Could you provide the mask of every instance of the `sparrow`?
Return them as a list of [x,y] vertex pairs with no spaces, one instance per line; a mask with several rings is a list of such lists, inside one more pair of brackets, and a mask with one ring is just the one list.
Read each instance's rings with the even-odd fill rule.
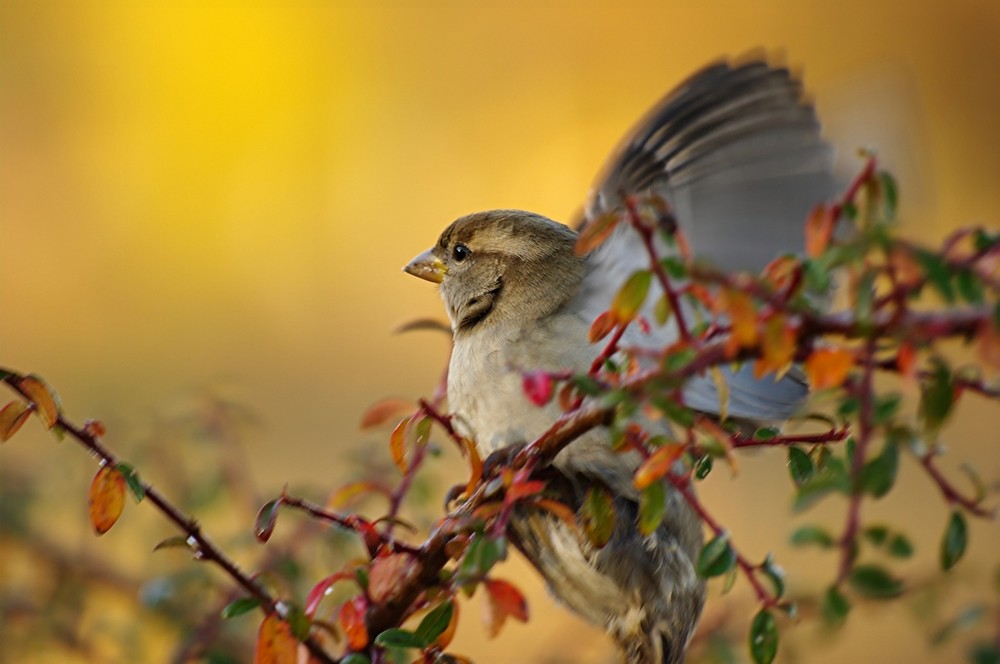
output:
[[[657,103],[611,155],[574,226],[579,230],[601,215],[622,208],[626,197],[656,194],[666,199],[695,256],[728,270],[759,270],[778,255],[802,247],[802,226],[810,207],[833,193],[832,152],[821,136],[816,114],[799,81],[786,69],[757,58],[740,62],[722,61],[700,70]],[[457,219],[442,232],[435,245],[404,266],[407,273],[437,283],[451,324],[454,342],[447,377],[448,408],[458,431],[474,440],[482,456],[530,442],[550,427],[563,411],[554,401],[539,408],[525,395],[522,379],[525,371],[586,373],[602,347],[589,342],[588,330],[632,272],[648,267],[648,256],[637,232],[627,223],[619,224],[608,239],[586,256],[574,253],[578,231],[537,214],[512,209],[477,212]],[[561,501],[578,508],[589,487],[598,486],[612,494],[617,518],[608,544],[598,549],[579,532],[546,511],[524,508],[510,521],[511,539],[542,576],[555,597],[577,614],[607,630],[627,664],[681,662],[704,605],[705,584],[695,567],[703,542],[702,523],[681,495],[669,488],[666,517],[656,531],[644,537],[636,527],[639,493],[632,480],[641,458],[611,451],[608,428],[593,428],[562,450],[552,464]],[[785,421],[804,400],[808,387],[792,372],[779,379],[756,379],[748,368],[724,370],[725,398],[711,376],[696,376],[682,390],[684,405],[718,418],[721,414],[751,422]],[[661,349],[677,339],[677,327],[671,323],[645,333],[629,328],[620,345]],[[662,291],[654,284],[646,300],[647,319]],[[676,251],[657,238],[659,256]],[[645,423],[666,431],[665,422]]]

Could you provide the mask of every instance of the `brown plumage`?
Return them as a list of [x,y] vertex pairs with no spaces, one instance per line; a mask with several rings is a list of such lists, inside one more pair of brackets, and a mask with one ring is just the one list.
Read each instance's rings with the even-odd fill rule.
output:
[[[600,349],[587,341],[590,323],[606,307],[623,280],[648,260],[632,230],[624,224],[595,253],[582,258],[574,255],[575,231],[541,216],[517,210],[498,210],[467,215],[448,226],[435,246],[414,259],[405,269],[412,274],[438,283],[455,335],[449,370],[448,401],[458,427],[473,439],[484,456],[508,446],[532,441],[561,414],[556,404],[536,408],[523,394],[521,376],[525,370],[586,372]],[[593,194],[584,220],[620,204],[620,195],[656,191],[668,196],[696,251],[730,258],[742,267],[756,267],[781,252],[800,246],[801,224],[809,205],[832,191],[828,149],[820,139],[812,108],[801,99],[799,87],[786,70],[751,61],[742,65],[719,64],[702,71],[661,102],[631,134],[613,158]],[[545,512],[525,510],[511,521],[513,540],[545,579],[554,595],[579,615],[606,628],[629,664],[681,662],[704,603],[704,583],[693,566],[703,541],[700,522],[680,495],[670,492],[666,519],[653,534],[643,537],[635,527],[639,494],[631,480],[640,460],[633,455],[610,452],[606,429],[594,429],[572,443],[555,458],[553,483],[566,503],[577,507],[588,488],[598,484],[612,493],[618,517],[613,537],[603,549],[595,549],[582,536]],[[805,396],[804,386],[793,378],[756,381],[747,371],[725,372],[730,394],[729,413],[740,418],[766,420],[786,418]],[[710,413],[720,411],[714,382],[697,378],[685,389],[685,403]],[[627,334],[622,343],[662,347],[674,339],[677,331],[668,326],[649,335]],[[726,237],[754,237],[743,246],[722,246]],[[654,288],[647,301],[655,302],[659,295]]]

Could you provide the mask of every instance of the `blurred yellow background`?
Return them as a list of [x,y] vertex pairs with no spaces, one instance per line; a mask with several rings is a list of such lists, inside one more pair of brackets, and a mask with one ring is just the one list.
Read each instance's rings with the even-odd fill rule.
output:
[[[69,416],[107,421],[112,445],[143,436],[180,394],[234,388],[265,425],[250,436],[249,471],[267,498],[287,483],[331,487],[348,479],[345,449],[386,456],[385,435],[358,432],[359,413],[381,396],[429,394],[447,354],[445,339],[430,333],[392,334],[400,322],[443,313],[433,288],[399,272],[456,215],[493,207],[520,207],[566,220],[580,203],[603,158],[628,127],[673,84],[713,59],[765,46],[801,70],[847,173],[858,145],[873,146],[899,175],[906,232],[930,243],[964,223],[999,224],[1000,208],[1000,3],[990,1],[723,2],[371,2],[4,2],[0,11],[0,365],[41,373],[60,393]],[[818,588],[835,574],[833,557],[787,550],[789,486],[780,459],[757,454],[735,483],[718,472],[704,490],[706,501],[754,557],[776,547],[797,587]],[[535,619],[488,642],[470,610],[455,649],[484,662],[606,662],[611,653],[602,636],[553,606],[531,573],[515,562],[502,572],[529,590]],[[926,629],[903,604],[857,609],[840,635],[807,654],[820,637],[809,622],[787,630],[780,661],[948,661],[963,653],[959,646],[931,649]],[[111,544],[90,541],[83,498],[93,467],[77,449],[53,445],[34,424],[0,451],[0,468],[48,466],[60,479],[37,488],[67,508],[51,535],[99,557]],[[921,554],[903,567],[922,577],[934,576],[937,543],[948,513],[931,484],[904,460],[900,489],[871,511],[906,528]],[[945,468],[971,459],[988,479],[1000,477],[997,409],[972,399],[959,413]],[[960,596],[990,579],[1000,547],[997,525],[976,523],[972,531],[973,554],[955,573]],[[0,583],[16,584],[16,571],[0,551]],[[842,512],[831,508],[818,517],[838,529]],[[744,598],[733,619],[740,630],[751,608]],[[239,527],[251,528],[252,514],[239,513]],[[149,652],[142,661],[166,661],[164,653]],[[128,522],[111,534],[126,543]],[[147,480],[159,481],[154,467],[142,469]]]

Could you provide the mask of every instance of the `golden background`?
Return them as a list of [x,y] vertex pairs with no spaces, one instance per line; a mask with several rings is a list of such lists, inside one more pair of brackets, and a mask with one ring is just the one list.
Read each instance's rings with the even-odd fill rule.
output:
[[[71,418],[97,417],[109,424],[111,446],[142,436],[181,393],[234,389],[264,424],[250,437],[249,470],[266,500],[285,484],[330,487],[347,480],[345,450],[365,446],[367,455],[387,455],[384,434],[358,432],[359,413],[380,397],[428,395],[447,354],[444,339],[430,333],[392,334],[400,322],[443,313],[432,287],[399,272],[407,260],[433,242],[441,228],[461,213],[494,207],[521,207],[566,220],[580,203],[605,155],[629,126],[672,85],[711,60],[761,47],[778,52],[803,74],[848,175],[858,145],[874,146],[899,176],[905,232],[930,243],[969,222],[996,227],[1000,212],[1000,2],[803,2],[520,2],[56,3],[0,2],[0,365],[41,373],[60,393]],[[783,543],[798,519],[786,515],[791,490],[780,458],[762,454],[748,458],[740,479],[718,471],[702,492],[709,507],[731,526],[737,543],[755,558],[774,547],[798,588],[819,588],[835,574],[834,557],[788,549]],[[837,637],[827,640],[809,621],[783,630],[782,661],[949,661],[962,654],[961,646],[930,648],[926,627],[902,604],[859,606]],[[529,591],[534,619],[486,642],[476,608],[468,610],[454,649],[482,661],[603,662],[610,658],[603,637],[554,606],[533,576],[515,561],[500,572]],[[65,508],[48,533],[93,555],[122,550],[145,565],[153,542],[128,540],[128,530],[151,509],[128,506],[125,521],[101,541],[91,541],[84,498],[93,463],[68,444],[55,447],[34,423],[0,451],[0,466],[49,467],[49,480],[37,489]],[[898,490],[865,513],[893,519],[918,544],[918,556],[900,567],[916,576],[933,576],[947,510],[931,483],[905,458]],[[988,480],[1000,477],[996,407],[972,399],[959,411],[944,466],[959,483],[958,462],[971,459]],[[996,523],[975,523],[971,531],[974,553],[960,565],[944,615],[961,605],[962,592],[984,594],[1000,549]],[[0,554],[0,583],[17,584],[18,569]],[[839,529],[842,503],[814,517]],[[752,607],[745,599],[732,619],[743,630]],[[140,469],[155,485],[157,467]],[[154,650],[143,661],[166,661]],[[249,530],[253,512],[238,517]]]

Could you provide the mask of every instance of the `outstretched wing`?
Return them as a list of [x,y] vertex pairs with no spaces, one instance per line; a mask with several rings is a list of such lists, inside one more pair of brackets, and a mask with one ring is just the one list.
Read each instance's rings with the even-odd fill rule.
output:
[[[758,271],[779,254],[802,250],[804,221],[811,207],[833,195],[832,150],[822,139],[813,106],[803,95],[801,85],[788,70],[758,60],[738,64],[723,62],[700,71],[664,98],[642,119],[611,157],[590,198],[579,226],[621,205],[624,196],[654,192],[667,198],[696,258],[708,260],[723,269]],[[648,258],[634,230],[622,223],[608,240],[589,257],[590,270],[581,289],[582,308],[595,316],[606,308],[625,278],[636,270],[648,266]],[[748,366],[740,372],[724,372],[730,391],[729,415],[753,419],[778,419],[788,417],[806,395],[806,386],[793,375],[776,382],[769,378],[755,381]],[[684,394],[689,406],[709,412],[720,411],[716,385],[706,377],[691,381]],[[642,344],[668,344],[676,331],[668,328]]]

